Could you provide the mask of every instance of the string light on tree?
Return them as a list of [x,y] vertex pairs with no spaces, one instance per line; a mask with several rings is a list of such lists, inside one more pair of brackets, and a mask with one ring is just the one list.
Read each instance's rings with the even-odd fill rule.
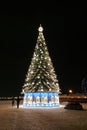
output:
[[[43,27],[40,25],[39,29],[38,27],[39,34],[35,48],[32,60],[31,61],[31,65],[30,63],[29,69],[26,76],[25,82],[23,86],[23,91],[25,95],[25,96],[24,100],[26,98],[26,104],[29,105],[29,102],[27,102],[28,99],[27,98],[31,96],[31,95],[36,98],[36,101],[38,96],[41,100],[42,102],[38,105],[42,104],[42,106],[45,105],[49,105],[47,106],[53,105],[53,100],[51,105],[51,101],[49,101],[49,97],[51,98],[57,96],[58,98],[59,89],[60,91],[59,87],[57,77],[55,73],[51,59],[49,54],[48,49],[46,45],[45,39],[43,33]],[[45,104],[44,104],[44,100],[46,99],[46,103],[47,103],[48,100],[48,104]],[[54,104],[59,104],[59,102],[54,102]],[[42,100],[42,96],[45,99],[43,100]],[[32,105],[33,103],[35,101],[32,101]]]

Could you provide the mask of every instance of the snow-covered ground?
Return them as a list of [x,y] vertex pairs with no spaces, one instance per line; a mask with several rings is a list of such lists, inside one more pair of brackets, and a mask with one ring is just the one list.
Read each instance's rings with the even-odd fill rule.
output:
[[79,110],[65,110],[63,106],[59,108],[40,108],[34,109],[36,108],[32,108],[26,109],[28,108],[22,108],[22,106],[20,106],[18,110],[16,106],[15,105],[12,109],[11,103],[0,103],[0,130],[87,130],[87,104],[84,103],[82,104],[84,109],[83,111]]

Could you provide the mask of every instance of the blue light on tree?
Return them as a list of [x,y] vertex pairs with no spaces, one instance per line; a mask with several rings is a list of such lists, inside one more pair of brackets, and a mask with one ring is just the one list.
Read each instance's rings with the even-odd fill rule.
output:
[[46,107],[50,106],[48,107],[56,106],[54,107],[59,106],[59,97],[57,93],[53,92],[32,92],[30,93],[25,93],[24,96],[23,106],[26,107],[45,107],[48,106]]

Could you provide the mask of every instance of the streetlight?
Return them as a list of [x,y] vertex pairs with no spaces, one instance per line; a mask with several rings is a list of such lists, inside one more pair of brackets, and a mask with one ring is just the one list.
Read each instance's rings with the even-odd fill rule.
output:
[[72,92],[71,88],[69,91],[70,95]]

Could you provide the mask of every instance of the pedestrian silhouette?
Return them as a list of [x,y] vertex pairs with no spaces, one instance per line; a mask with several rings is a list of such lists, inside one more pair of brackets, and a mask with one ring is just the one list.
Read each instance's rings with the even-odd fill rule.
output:
[[17,108],[19,108],[19,106],[20,100],[18,95],[17,100]]
[[15,104],[15,101],[13,96],[12,101],[12,108]]

